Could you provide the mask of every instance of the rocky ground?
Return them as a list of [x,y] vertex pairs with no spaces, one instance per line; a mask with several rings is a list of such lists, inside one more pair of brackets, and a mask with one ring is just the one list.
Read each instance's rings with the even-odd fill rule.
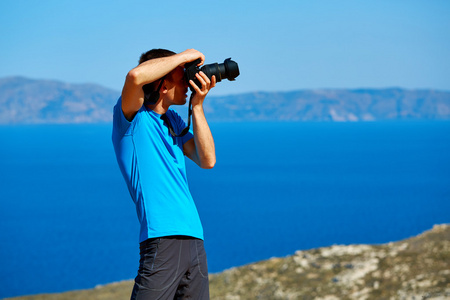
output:
[[305,251],[297,251],[294,255],[283,258],[273,258],[262,262],[228,270],[211,277],[214,299],[352,299],[450,299],[450,225],[440,225],[425,233],[413,238],[398,242],[381,245],[364,245],[334,246]]
[[[211,300],[280,299],[326,299],[330,300],[337,299],[450,299],[450,225],[435,225],[433,229],[411,239],[380,245],[340,245],[304,251],[297,251],[294,255],[281,258],[274,258],[256,263],[230,269],[210,276]],[[89,290],[69,292],[60,294],[51,294],[20,297],[13,299],[99,299],[129,299],[133,281],[123,281]]]

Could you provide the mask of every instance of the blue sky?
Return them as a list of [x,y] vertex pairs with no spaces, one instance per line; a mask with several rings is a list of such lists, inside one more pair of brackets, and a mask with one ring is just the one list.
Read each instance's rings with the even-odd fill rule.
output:
[[217,95],[261,91],[286,91],[300,89],[325,88],[400,87],[413,89],[426,88],[450,90],[450,0],[333,1],[241,1],[76,1],[52,0],[48,1],[2,0],[0,4],[0,77],[19,75],[39,79],[55,79],[71,83],[95,83],[120,91],[127,71],[134,67],[140,54],[150,48],[167,48],[177,52],[190,48],[198,49],[206,55],[206,63],[220,62],[229,57],[238,62],[242,74],[233,82],[221,82],[211,93]]

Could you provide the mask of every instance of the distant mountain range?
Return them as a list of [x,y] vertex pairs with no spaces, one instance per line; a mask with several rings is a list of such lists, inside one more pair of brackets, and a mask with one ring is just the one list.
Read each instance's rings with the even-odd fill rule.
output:
[[[385,89],[328,89],[300,90],[288,92],[258,92],[224,96],[210,96],[204,107],[208,120],[220,122],[241,121],[363,121],[386,120],[450,120],[450,92],[433,90],[409,90],[398,88],[387,88]],[[0,124],[76,123],[103,123],[112,121],[112,109],[121,92],[91,84],[72,84],[48,80],[37,80],[19,77],[0,78]],[[176,109],[186,118],[186,107]]]

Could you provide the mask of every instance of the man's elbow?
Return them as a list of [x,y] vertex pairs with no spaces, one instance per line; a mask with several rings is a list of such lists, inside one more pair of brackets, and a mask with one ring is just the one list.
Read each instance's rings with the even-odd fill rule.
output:
[[140,83],[140,75],[138,70],[136,69],[131,69],[127,74],[126,79],[126,83],[136,86],[138,86]]
[[214,159],[210,159],[201,163],[201,168],[206,169],[212,169],[215,165],[216,161],[215,157]]

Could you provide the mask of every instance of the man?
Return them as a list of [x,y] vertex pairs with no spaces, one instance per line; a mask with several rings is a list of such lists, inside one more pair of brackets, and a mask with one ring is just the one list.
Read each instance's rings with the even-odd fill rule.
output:
[[[216,80],[214,76],[210,80],[202,71],[195,75],[201,86],[197,86],[192,80],[188,83],[184,79],[184,64],[200,58],[203,65],[205,57],[201,52],[191,49],[177,54],[163,49],[153,49],[142,55],[138,66],[127,74],[121,97],[114,108],[113,129],[113,143],[118,163],[136,207],[138,217],[140,224],[140,264],[131,299],[209,299],[208,273],[205,251],[203,245],[203,231],[196,207],[189,190],[186,175],[184,155],[203,168],[212,168],[216,162],[214,141],[203,111],[203,102],[210,89],[215,86]],[[170,109],[170,105],[182,105],[186,103],[188,84],[192,86],[195,92],[192,99],[192,114],[193,130],[184,135],[179,135],[187,125],[176,112]],[[145,102],[143,86],[152,90],[152,102]]]

